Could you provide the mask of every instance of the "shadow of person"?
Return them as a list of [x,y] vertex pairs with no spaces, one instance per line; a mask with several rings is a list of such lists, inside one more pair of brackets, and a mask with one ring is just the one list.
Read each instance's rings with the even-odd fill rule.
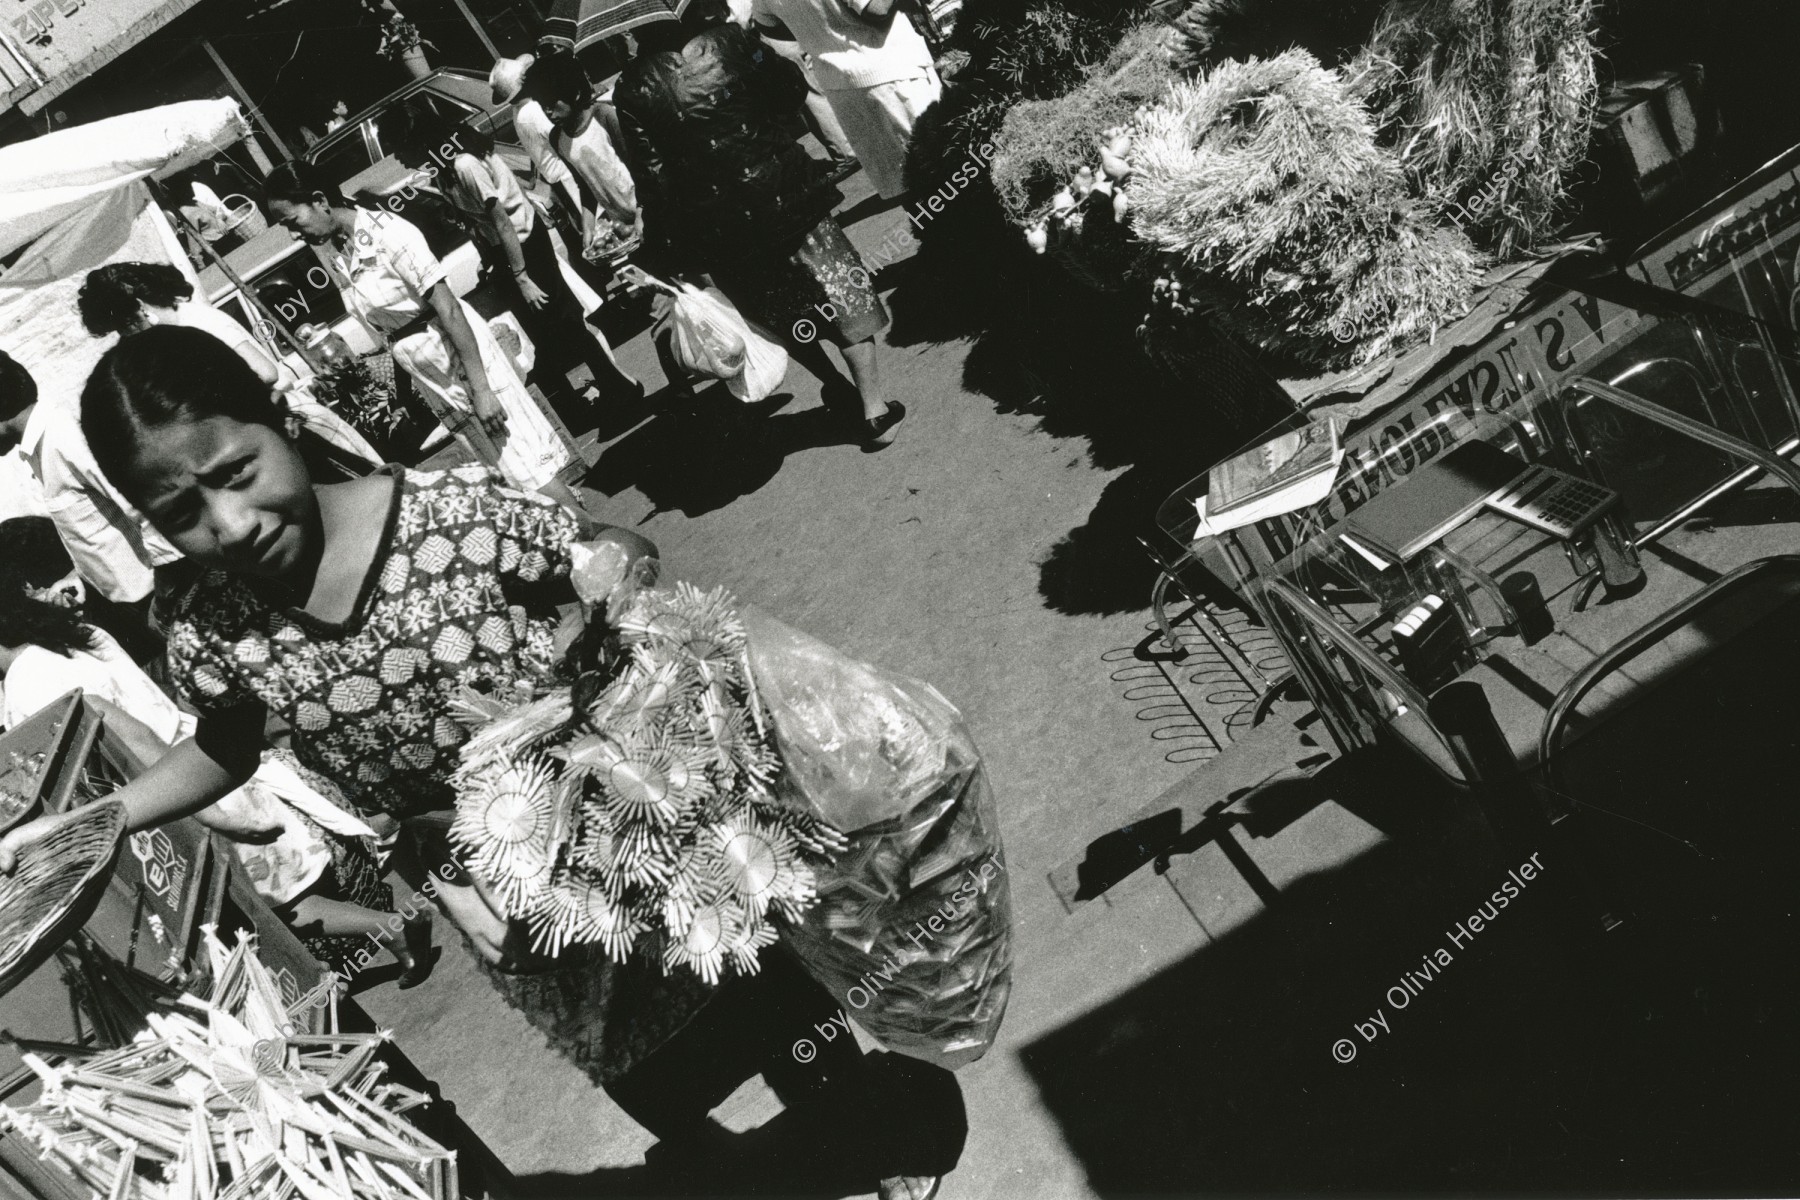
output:
[[952,1072],[897,1054],[880,1051],[863,1057],[863,1086],[812,1094],[768,1080],[789,1107],[758,1127],[739,1134],[717,1133],[702,1151],[692,1143],[660,1143],[649,1150],[641,1183],[647,1195],[780,1197],[784,1200],[826,1200],[870,1193],[887,1175],[948,1175],[960,1160],[969,1128],[961,1088]]
[[583,425],[592,425],[592,432],[602,442],[626,432],[654,414],[658,409],[656,402],[647,391],[643,397],[604,396],[594,403]]
[[772,414],[793,398],[785,392],[757,404],[743,404],[721,384],[704,389],[691,404],[674,405],[605,449],[591,473],[589,485],[611,496],[633,486],[655,505],[654,512],[679,511],[690,518],[710,512],[761,489],[775,477],[787,457],[806,450],[857,443],[861,432],[839,406],[818,406],[793,413]]
[[[863,1054],[839,1002],[810,977],[785,946],[765,950],[754,976],[729,976],[691,1020],[626,1072],[602,1084],[614,1104],[660,1140],[646,1153],[646,1195],[826,1197],[872,1193],[884,1177],[946,1175],[959,1163],[967,1137],[967,1116],[959,1084],[951,1071],[892,1053]],[[780,1114],[747,1133],[731,1134],[710,1117],[746,1081],[759,1075],[785,1106]]]

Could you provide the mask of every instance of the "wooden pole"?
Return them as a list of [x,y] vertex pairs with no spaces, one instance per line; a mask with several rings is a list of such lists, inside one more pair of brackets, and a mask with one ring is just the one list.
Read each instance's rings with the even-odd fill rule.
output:
[[492,40],[465,0],[453,0],[456,6],[470,23],[486,50],[495,61],[499,60],[502,56],[497,46]]
[[269,158],[256,134],[252,132],[245,136],[244,141],[251,158],[265,177],[274,170],[274,164]]
[[[322,364],[313,351],[298,340],[268,309],[259,296],[218,251],[202,237],[178,206],[174,205],[158,181],[146,180],[153,195],[202,249],[203,254],[226,276],[244,298],[246,306],[275,330],[316,374],[323,374]],[[205,302],[206,297],[202,295],[198,298]]]
[[201,44],[215,64],[240,102],[256,121],[285,160],[295,157],[275,129],[269,122],[209,39],[202,39]]

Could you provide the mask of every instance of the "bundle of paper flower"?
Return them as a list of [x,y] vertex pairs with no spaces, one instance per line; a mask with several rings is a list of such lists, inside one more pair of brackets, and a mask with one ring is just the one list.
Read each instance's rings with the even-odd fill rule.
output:
[[684,965],[714,983],[727,963],[743,974],[756,971],[758,951],[776,940],[775,920],[796,921],[815,900],[815,867],[843,848],[842,835],[810,814],[777,800],[769,787],[780,765],[768,738],[745,656],[744,628],[725,593],[683,586],[638,591],[614,618],[624,654],[615,674],[587,701],[593,686],[554,690],[518,707],[479,697],[466,698],[464,716],[475,728],[457,776],[457,814],[450,833],[472,870],[492,884],[511,916],[528,921],[536,949],[554,955],[574,943],[599,943],[614,960],[623,961],[647,935],[661,943],[665,970]]
[[[431,1098],[388,1080],[380,1048],[390,1035],[337,1032],[330,982],[291,1002],[284,999],[273,975],[255,956],[255,938],[242,935],[229,952],[207,926],[203,937],[213,980],[210,997],[149,998],[140,992],[113,1017],[142,1029],[113,1049],[24,1042],[23,1061],[43,1084],[37,1100],[18,1108],[0,1105],[0,1129],[38,1151],[48,1168],[74,1186],[57,1193],[149,1200],[226,1200],[286,1196],[307,1200],[445,1200],[462,1195],[454,1154],[400,1116]],[[90,943],[77,949],[81,967],[122,979],[129,971]],[[332,1003],[332,1031],[313,1034],[295,1030],[320,1003]]]

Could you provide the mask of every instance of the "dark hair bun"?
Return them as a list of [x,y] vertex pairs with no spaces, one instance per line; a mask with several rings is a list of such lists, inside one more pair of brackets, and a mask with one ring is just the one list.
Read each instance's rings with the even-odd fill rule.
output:
[[148,304],[160,308],[171,308],[193,296],[193,287],[181,272],[169,264],[141,262],[109,263],[89,272],[77,296],[77,306],[86,330],[96,337],[123,332],[135,324],[141,305]]

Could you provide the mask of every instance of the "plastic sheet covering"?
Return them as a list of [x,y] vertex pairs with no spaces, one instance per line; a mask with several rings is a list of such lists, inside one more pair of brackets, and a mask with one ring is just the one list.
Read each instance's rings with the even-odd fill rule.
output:
[[0,254],[7,254],[93,204],[94,200],[152,175],[161,176],[190,166],[242,137],[249,129],[236,101],[219,99],[181,102],[72,127],[0,148]]
[[843,1004],[845,1012],[891,1049],[953,1070],[981,1057],[996,1039],[1011,988],[1011,922],[1009,892],[995,805],[982,760],[961,716],[934,688],[857,662],[753,609],[744,610],[752,672],[785,765],[776,786],[783,799],[809,808],[849,835],[850,849],[817,875],[819,901],[785,937],[811,975]]

